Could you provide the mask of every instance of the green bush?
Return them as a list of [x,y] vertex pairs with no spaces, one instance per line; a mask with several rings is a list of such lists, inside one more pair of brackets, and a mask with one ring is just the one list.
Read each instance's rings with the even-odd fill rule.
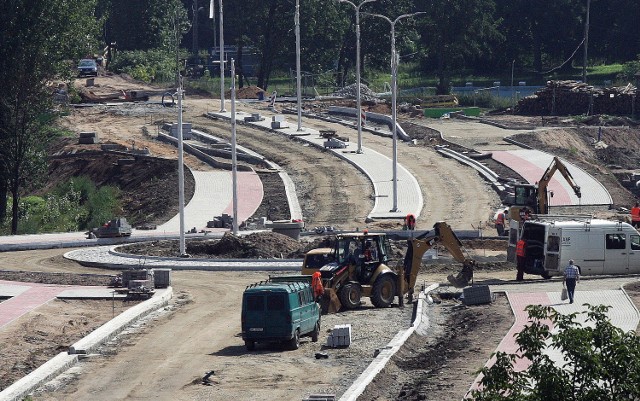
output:
[[117,73],[125,73],[130,75],[135,79],[141,80],[147,82],[170,82],[175,78],[176,62],[175,54],[158,49],[152,49],[144,51],[139,50],[133,51],[125,51],[119,52],[117,56],[109,65],[109,69]]
[[511,100],[507,98],[496,96],[488,92],[482,92],[478,93],[457,95],[458,100],[460,106],[474,106],[482,108],[493,109],[497,109],[506,108],[511,106]]
[[[49,193],[42,196],[28,196],[21,199],[19,206],[19,214],[18,233],[23,234],[30,234],[48,232],[63,232],[88,230],[101,225],[105,222],[122,213],[119,198],[119,191],[116,187],[106,186],[96,188],[95,184],[87,177],[77,177],[59,185]],[[0,229],[4,233],[9,233],[10,221],[9,218]]]
[[634,82],[636,73],[640,72],[640,55],[638,55],[638,60],[632,61],[625,63],[622,67],[622,71],[619,75],[620,79],[627,82]]

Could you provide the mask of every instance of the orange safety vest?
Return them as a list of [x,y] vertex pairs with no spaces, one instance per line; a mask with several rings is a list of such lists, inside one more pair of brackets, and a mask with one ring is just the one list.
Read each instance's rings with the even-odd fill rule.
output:
[[316,298],[323,295],[324,291],[323,285],[321,279],[321,273],[319,272],[314,272],[312,276],[312,285],[314,293],[314,294]]
[[640,221],[640,207],[633,207],[631,210],[631,215],[632,221]]
[[517,243],[516,251],[516,255],[522,257],[526,256],[525,255],[525,246],[526,244],[524,240],[519,240]]

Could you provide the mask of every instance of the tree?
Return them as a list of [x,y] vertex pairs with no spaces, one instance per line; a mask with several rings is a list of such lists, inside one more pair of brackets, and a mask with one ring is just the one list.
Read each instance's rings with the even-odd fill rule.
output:
[[[483,368],[480,389],[472,392],[472,399],[479,401],[496,401],[500,400],[523,401],[586,401],[639,399],[640,395],[640,341],[634,332],[624,332],[610,323],[606,316],[607,306],[589,306],[586,316],[587,327],[577,322],[577,314],[562,315],[549,306],[528,306],[528,311],[531,322],[516,337],[519,355],[497,352],[496,361],[490,368]],[[553,347],[561,351],[565,361],[563,366],[556,365],[544,352],[547,347]],[[516,372],[513,367],[517,358],[525,358],[532,363],[525,371]],[[557,331],[552,333],[548,322],[552,322]]]
[[70,75],[72,70],[66,60],[75,59],[93,49],[96,42],[98,22],[93,13],[96,1],[78,0],[11,0],[0,3],[0,35],[3,39],[3,44],[0,48],[0,81],[3,86],[3,95],[0,99],[0,167],[0,181],[5,184],[12,197],[11,213],[12,217],[11,232],[16,235],[18,227],[20,197],[26,186],[35,186],[46,171],[46,159],[45,146],[52,134],[51,123],[54,116],[51,105],[51,91],[47,86],[57,77]]
[[421,0],[416,2],[420,10],[428,12],[425,17],[418,20],[424,46],[423,64],[426,69],[434,65],[439,80],[436,91],[440,94],[445,94],[449,92],[452,70],[468,67],[474,67],[474,58],[487,52],[504,38],[497,28],[501,22],[495,15],[495,4],[493,0],[463,0],[459,1]]

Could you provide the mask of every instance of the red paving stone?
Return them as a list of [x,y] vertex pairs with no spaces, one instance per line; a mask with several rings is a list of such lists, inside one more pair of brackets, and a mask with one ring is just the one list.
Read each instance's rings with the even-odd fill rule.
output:
[[12,285],[29,288],[19,294],[0,303],[0,328],[10,323],[25,314],[54,299],[61,293],[70,289],[74,289],[97,288],[89,286],[78,286],[56,285],[36,283],[29,283],[0,280],[0,285]]
[[68,289],[70,287],[37,285],[32,287],[29,283],[20,283],[21,286],[30,286],[31,288],[14,297],[0,303],[0,328],[6,325],[25,314],[38,307],[56,298],[58,294]]
[[[520,175],[530,183],[537,183],[545,172],[546,166],[544,169],[529,161],[515,154],[505,151],[496,151],[491,153],[493,159],[513,169]],[[549,183],[548,188],[549,191],[553,191],[554,195],[550,200],[550,205],[571,205],[573,204],[569,193],[563,186],[559,180],[554,177]]]
[[[240,172],[237,174],[238,200],[238,220],[243,221],[252,216],[260,205],[263,198],[263,186],[258,174],[251,172]],[[223,212],[230,215],[233,215],[233,200]]]
[[[524,309],[530,305],[542,305],[547,306],[552,304],[546,292],[540,292],[538,293],[508,293],[508,298],[515,317],[515,322],[498,346],[495,352],[503,352],[509,354],[513,354],[517,353],[518,347],[516,343],[516,335],[521,332],[529,320],[527,311]],[[528,368],[530,361],[521,358],[516,359],[515,368],[516,371],[522,371]],[[483,376],[480,373],[471,386],[469,392],[478,388],[478,386]],[[484,366],[489,367],[495,363],[495,357],[491,357]],[[551,322],[547,322],[551,330],[554,328]]]

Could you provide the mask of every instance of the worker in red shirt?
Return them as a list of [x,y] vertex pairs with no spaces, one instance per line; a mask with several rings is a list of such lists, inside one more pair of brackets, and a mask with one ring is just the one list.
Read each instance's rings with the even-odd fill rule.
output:
[[631,216],[632,224],[636,229],[640,228],[640,203],[636,202],[634,207],[631,210]]
[[524,271],[525,266],[526,242],[521,238],[517,243],[516,249],[517,263],[517,272],[516,281],[523,281]]
[[497,232],[498,236],[503,236],[505,231],[505,213],[501,211],[502,212],[499,212],[495,221],[495,225]]

